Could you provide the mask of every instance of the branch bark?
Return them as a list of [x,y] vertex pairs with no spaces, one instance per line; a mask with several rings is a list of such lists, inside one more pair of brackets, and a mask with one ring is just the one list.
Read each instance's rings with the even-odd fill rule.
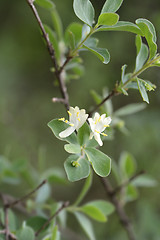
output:
[[130,220],[126,214],[124,208],[123,208],[115,195],[116,194],[113,194],[114,191],[108,179],[104,178],[100,178],[102,184],[108,197],[110,201],[111,202],[112,202],[115,207],[117,214],[119,217],[121,223],[127,234],[129,240],[136,240],[133,230],[133,228]]
[[59,87],[61,92],[61,94],[64,100],[64,104],[67,109],[69,109],[69,98],[66,85],[65,86],[64,80],[61,73],[64,67],[63,65],[59,70],[59,67],[56,60],[55,55],[55,51],[49,39],[48,35],[45,30],[44,28],[41,20],[37,10],[34,5],[32,0],[26,0],[32,10],[33,13],[35,17],[42,32],[42,35],[46,43],[48,51],[50,55],[55,71],[54,73],[59,83]]

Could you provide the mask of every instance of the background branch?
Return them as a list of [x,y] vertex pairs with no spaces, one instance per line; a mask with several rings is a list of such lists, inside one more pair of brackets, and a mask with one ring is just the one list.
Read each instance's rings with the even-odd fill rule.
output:
[[124,208],[123,208],[115,195],[113,195],[114,190],[113,189],[108,179],[106,178],[102,178],[100,177],[101,182],[109,199],[113,204],[115,207],[117,213],[119,217],[120,221],[128,236],[128,239],[131,240],[136,240],[133,230],[132,224],[131,224],[130,220],[126,214]]
[[68,207],[69,203],[68,201],[66,202],[64,202],[58,210],[47,220],[44,224],[35,234],[36,237],[39,235],[42,230],[44,230],[45,227],[59,214],[64,208]]
[[67,109],[69,109],[69,98],[66,85],[65,86],[64,80],[61,73],[64,67],[63,65],[60,69],[60,71],[55,57],[55,51],[49,39],[48,35],[45,30],[43,26],[42,22],[36,8],[35,7],[32,0],[26,0],[32,10],[33,13],[37,21],[42,32],[42,35],[46,43],[48,51],[51,57],[55,71],[54,73],[59,83],[59,87],[61,92],[61,94],[64,100],[64,104]]

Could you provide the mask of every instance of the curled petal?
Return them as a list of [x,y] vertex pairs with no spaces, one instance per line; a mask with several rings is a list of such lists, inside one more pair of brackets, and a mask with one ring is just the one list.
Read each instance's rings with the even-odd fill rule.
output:
[[71,127],[69,127],[65,130],[59,133],[59,137],[64,138],[68,137],[70,135],[75,131],[75,127],[69,126]]

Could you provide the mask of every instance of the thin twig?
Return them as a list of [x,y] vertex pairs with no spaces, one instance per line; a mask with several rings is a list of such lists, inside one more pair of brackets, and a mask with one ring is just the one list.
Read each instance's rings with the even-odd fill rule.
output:
[[53,99],[52,97],[52,102],[55,103],[60,103],[65,104],[65,100],[62,98],[58,98],[54,97]]
[[92,116],[93,113],[100,107],[108,100],[114,96],[119,94],[114,88],[103,100],[92,109],[93,110],[89,112],[89,117]]
[[11,208],[17,204],[20,204],[18,203],[22,202],[28,198],[33,194],[39,190],[45,183],[46,185],[47,180],[45,180],[40,183],[42,184],[40,184],[32,191],[21,198],[14,201],[10,203],[5,204],[6,209],[7,208]]
[[112,195],[114,195],[118,193],[119,192],[131,182],[135,179],[141,175],[145,174],[145,172],[146,171],[142,170],[141,171],[132,176],[131,178],[124,182],[120,185],[115,188],[112,193]]
[[58,210],[43,224],[45,225],[42,225],[42,226],[35,234],[36,237],[39,235],[42,230],[44,230],[47,225],[61,212],[64,208],[68,207],[69,203],[68,201],[66,202],[64,202]]
[[52,60],[54,68],[55,68],[55,72],[54,73],[59,83],[59,87],[61,92],[61,94],[64,99],[64,104],[67,109],[69,109],[69,98],[66,86],[64,82],[64,80],[61,73],[64,67],[62,66],[60,70],[59,69],[55,56],[55,51],[49,39],[48,35],[45,30],[43,26],[42,22],[36,8],[35,7],[32,0],[26,0],[29,5],[30,6],[35,17],[37,21],[42,32],[43,37],[45,40],[47,47],[48,50]]
[[73,56],[68,55],[65,61],[62,66],[61,66],[59,70],[59,74],[63,71],[65,67],[73,57]]
[[131,240],[136,240],[133,230],[132,224],[131,224],[130,220],[126,214],[123,207],[120,203],[115,195],[113,195],[113,189],[108,179],[102,178],[100,178],[101,182],[104,187],[106,193],[109,198],[109,199],[113,204],[115,207],[117,213],[119,217],[120,221],[128,236],[128,239]]

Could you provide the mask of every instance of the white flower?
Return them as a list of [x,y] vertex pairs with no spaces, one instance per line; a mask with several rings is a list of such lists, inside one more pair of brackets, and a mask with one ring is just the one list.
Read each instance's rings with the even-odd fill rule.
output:
[[69,116],[69,121],[64,118],[59,119],[59,120],[64,122],[68,124],[71,127],[69,127],[65,130],[59,133],[59,135],[61,138],[65,138],[72,134],[75,130],[79,131],[78,130],[85,122],[88,117],[88,115],[84,109],[81,109],[81,110],[76,106],[75,108],[71,107],[70,108],[68,112]]
[[94,135],[95,140],[96,140],[101,147],[103,144],[102,140],[101,139],[100,134],[104,136],[108,136],[104,133],[102,132],[107,128],[105,127],[109,127],[109,125],[111,122],[111,117],[106,117],[106,114],[104,114],[100,116],[100,114],[96,112],[93,119],[91,118],[88,119],[88,121],[89,121],[92,132],[90,136],[90,139],[92,139]]

